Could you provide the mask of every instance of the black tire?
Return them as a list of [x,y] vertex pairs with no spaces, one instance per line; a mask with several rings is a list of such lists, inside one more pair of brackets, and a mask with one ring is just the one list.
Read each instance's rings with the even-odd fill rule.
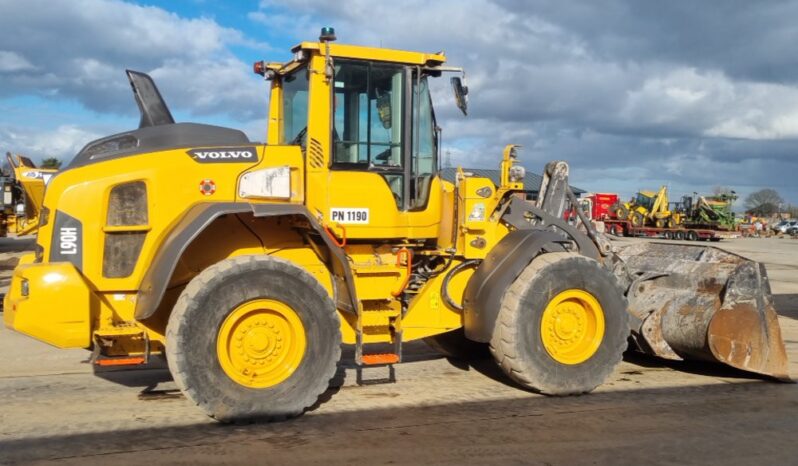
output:
[[630,219],[633,226],[637,227],[641,227],[643,226],[645,222],[645,218],[642,213],[638,212],[633,212]]
[[[525,388],[548,395],[574,395],[589,392],[605,381],[622,359],[630,332],[629,316],[626,310],[626,301],[623,292],[613,274],[601,266],[597,261],[571,253],[545,253],[534,259],[510,286],[505,295],[490,344],[490,348],[496,360],[506,374]],[[604,333],[597,350],[585,361],[575,364],[567,364],[559,362],[549,355],[543,344],[541,333],[541,322],[543,313],[550,300],[563,291],[574,288],[586,291],[600,302],[605,323]]]
[[424,338],[424,342],[433,349],[445,356],[449,358],[464,360],[471,360],[484,358],[490,355],[487,344],[470,340],[465,335],[464,329],[460,328],[452,331]]
[[[180,295],[168,322],[166,340],[166,352],[168,364],[175,381],[184,394],[210,416],[222,422],[253,420],[274,421],[296,416],[316,403],[320,395],[326,391],[335,373],[341,354],[340,320],[332,300],[318,281],[306,271],[285,260],[267,256],[242,256],[222,261],[208,268],[194,278]],[[293,309],[305,331],[306,347],[297,368],[283,381],[267,388],[250,388],[235,381],[223,370],[217,355],[217,340],[220,328],[228,315],[241,304],[258,298],[278,300]]]
[[620,220],[628,220],[629,212],[629,211],[625,206],[621,205],[617,205],[613,207],[611,207],[611,211],[615,213],[616,217]]
[[685,232],[681,230],[674,232],[674,239],[679,240],[684,240],[685,236]]
[[669,240],[673,239],[673,233],[670,231],[665,231],[663,234],[664,239]]
[[698,235],[695,231],[691,230],[688,230],[685,235],[685,239],[689,241],[695,241],[699,239]]

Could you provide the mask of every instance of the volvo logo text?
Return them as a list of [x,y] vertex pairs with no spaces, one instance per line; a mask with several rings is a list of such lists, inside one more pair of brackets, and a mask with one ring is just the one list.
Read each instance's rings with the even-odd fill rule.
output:
[[252,162],[257,160],[257,153],[255,147],[221,147],[215,148],[192,149],[187,151],[187,154],[191,156],[196,162],[203,163],[231,163]]

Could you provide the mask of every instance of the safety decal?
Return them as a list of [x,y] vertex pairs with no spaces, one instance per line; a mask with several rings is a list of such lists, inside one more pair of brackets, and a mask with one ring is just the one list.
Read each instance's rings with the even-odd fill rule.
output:
[[209,196],[215,193],[216,189],[216,185],[214,181],[210,179],[205,179],[200,182],[199,188],[200,186],[200,191],[204,196]]

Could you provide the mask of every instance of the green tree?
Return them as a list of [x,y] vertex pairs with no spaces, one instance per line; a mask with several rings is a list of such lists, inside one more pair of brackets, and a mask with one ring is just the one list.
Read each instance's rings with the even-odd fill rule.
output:
[[49,157],[44,159],[43,160],[40,167],[40,168],[53,169],[59,169],[62,163],[62,161],[57,158],[53,157]]
[[777,213],[784,202],[782,198],[777,191],[771,188],[767,188],[753,192],[747,196],[744,203],[746,210],[752,214],[759,216],[769,216]]

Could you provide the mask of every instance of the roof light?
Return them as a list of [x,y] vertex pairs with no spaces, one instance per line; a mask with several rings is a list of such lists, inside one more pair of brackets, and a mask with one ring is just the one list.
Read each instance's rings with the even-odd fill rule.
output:
[[326,26],[322,27],[319,39],[320,42],[335,41],[337,38],[335,34],[335,31],[333,27]]

